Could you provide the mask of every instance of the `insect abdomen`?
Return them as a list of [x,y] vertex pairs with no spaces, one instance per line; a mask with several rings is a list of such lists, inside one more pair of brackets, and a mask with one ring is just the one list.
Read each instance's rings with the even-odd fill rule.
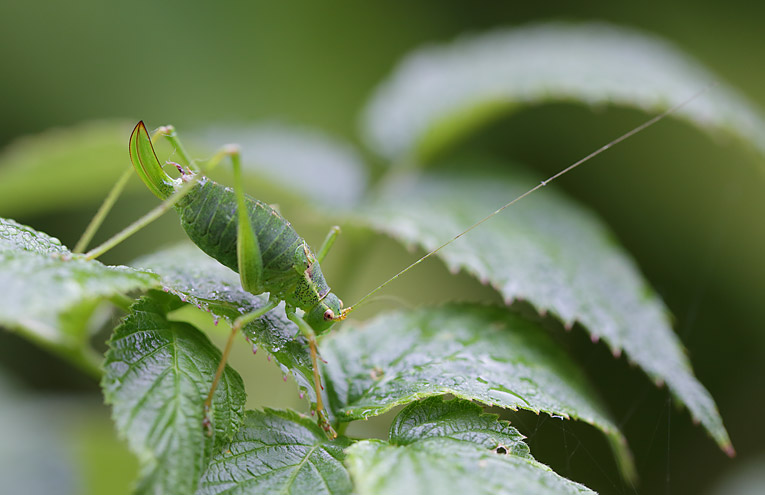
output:
[[[176,207],[181,218],[182,225],[190,239],[209,255],[233,270],[238,271],[237,248],[237,209],[234,191],[206,178],[201,178],[199,183]],[[303,239],[295,232],[290,223],[269,206],[247,196],[246,200],[249,216],[259,245],[263,268],[262,278],[262,286],[258,292],[271,292],[283,299],[294,290],[302,277],[295,265],[295,252],[303,243]]]

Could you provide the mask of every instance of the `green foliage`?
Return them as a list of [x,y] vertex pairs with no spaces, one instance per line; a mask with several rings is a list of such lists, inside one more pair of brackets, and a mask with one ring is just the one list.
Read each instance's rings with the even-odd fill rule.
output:
[[[324,392],[333,424],[341,432],[351,423],[404,406],[392,422],[387,441],[340,436],[332,441],[312,420],[293,411],[246,411],[243,378],[227,366],[207,412],[203,405],[221,355],[196,324],[176,322],[176,310],[192,306],[228,323],[266,304],[267,297],[244,292],[238,275],[187,243],[145,255],[126,267],[107,266],[74,254],[54,238],[10,220],[0,219],[0,323],[96,374],[103,372],[101,386],[117,427],[143,467],[138,493],[325,493],[329,494],[444,493],[592,493],[588,488],[560,476],[533,458],[523,436],[505,421],[483,413],[482,405],[528,410],[586,423],[606,434],[626,480],[636,476],[626,439],[580,366],[540,320],[503,306],[463,302],[384,313],[364,322],[351,321],[320,344]],[[250,180],[259,179],[263,165],[285,167],[268,178],[305,197],[311,211],[318,205],[344,223],[380,231],[405,244],[430,250],[535,185],[529,174],[503,160],[433,160],[432,168],[416,175],[414,169],[490,119],[524,105],[549,101],[573,101],[589,105],[611,103],[655,111],[667,108],[712,77],[667,45],[632,32],[597,26],[546,25],[504,33],[495,33],[420,52],[404,62],[368,105],[364,128],[374,152],[412,169],[394,168],[381,180],[371,184],[360,153],[312,133],[263,128],[226,133],[227,138],[242,137]],[[604,224],[593,213],[548,187],[470,232],[438,254],[453,272],[463,270],[496,290],[507,305],[522,299],[543,315],[549,313],[569,328],[578,322],[595,340],[603,339],[616,356],[623,351],[656,382],[663,382],[726,452],[733,449],[712,397],[695,377],[679,339],[672,331],[669,311]],[[105,189],[108,182],[93,167],[82,148],[114,130],[108,125],[64,131],[62,141],[44,135],[17,147],[3,159],[27,165],[6,168],[3,183],[14,206],[31,189],[41,206],[79,202],[79,190]],[[266,351],[315,404],[313,376],[307,344],[281,306],[242,328],[251,344]],[[674,114],[706,129],[724,129],[761,147],[765,124],[733,90],[720,88]],[[98,322],[92,317],[96,307],[109,301],[128,313],[112,333],[102,368],[89,344]],[[33,186],[63,167],[68,172],[59,183],[60,193]],[[117,160],[104,148],[100,161],[127,163],[127,153]],[[312,166],[327,171],[323,183],[312,182]],[[609,62],[627,56],[642,63],[629,66]]]
[[[493,118],[526,105],[555,101],[571,101],[592,105],[615,104],[659,112],[688,97],[692,90],[717,81],[716,77],[666,42],[635,31],[598,24],[572,24],[550,23],[462,38],[450,44],[422,49],[408,56],[374,96],[365,111],[364,131],[371,148],[391,160],[426,159]],[[704,98],[678,110],[674,115],[704,129],[728,131],[765,153],[765,120],[734,90],[720,86]]]
[[98,358],[93,354],[88,341],[92,331],[89,322],[97,305],[110,298],[123,295],[131,291],[159,287],[155,276],[127,267],[106,266],[97,261],[90,261],[73,254],[56,239],[10,220],[0,218],[0,285],[2,292],[0,299],[0,323],[7,328],[15,330],[44,346],[71,359],[74,363],[92,373],[98,373]]
[[397,415],[390,427],[390,442],[395,445],[404,446],[429,438],[448,438],[473,443],[495,451],[499,449],[504,453],[526,458],[532,458],[521,434],[507,422],[499,421],[496,415],[484,414],[481,407],[467,400],[453,400],[446,402],[440,397],[432,397],[417,402],[413,402]]
[[[412,404],[401,412],[391,428],[390,441],[369,440],[358,442],[348,450],[348,464],[358,495],[382,495],[404,493],[549,494],[590,494],[595,493],[581,485],[562,478],[532,458],[523,447],[516,449],[518,434],[512,427],[496,422],[496,417],[482,414],[480,408],[467,401],[453,400],[448,403],[436,398]],[[434,419],[436,424],[428,425]]]
[[200,483],[199,495],[261,493],[274,493],[296,495],[307,493],[332,495],[351,494],[352,487],[349,476],[343,463],[345,456],[344,449],[352,443],[344,436],[330,442],[326,435],[314,422],[291,411],[268,410],[262,411],[250,411],[246,414],[240,430],[231,441],[215,454]]
[[[438,253],[452,271],[465,270],[496,289],[508,304],[517,299],[527,301],[539,311],[553,313],[570,329],[577,321],[589,332],[594,340],[603,339],[617,357],[623,351],[658,382],[665,382],[673,393],[708,430],[723,449],[730,449],[730,442],[712,398],[694,376],[682,345],[672,330],[669,312],[660,299],[641,276],[633,261],[616,242],[608,229],[592,213],[550,187],[545,193],[530,197],[470,233],[471,242],[461,241]],[[465,160],[454,167],[457,171],[398,176],[396,181],[389,183],[359,216],[361,221],[410,245],[418,244],[428,251],[434,250],[451,235],[480,220],[510,198],[518,197],[536,184],[518,167],[503,166],[504,173],[480,174],[481,160]]]
[[574,418],[596,426],[608,435],[627,474],[632,472],[629,456],[624,447],[626,442],[577,367],[544,333],[539,326],[502,309],[473,305],[444,305],[446,306],[383,315],[358,327],[349,324],[327,341],[321,352],[328,361],[325,371],[331,410],[343,421],[362,419],[385,412],[397,405],[407,404],[420,398],[448,394],[490,405],[513,409],[520,408],[564,418]]
[[130,130],[130,122],[98,122],[79,125],[71,128],[50,130],[40,135],[19,140],[0,154],[0,211],[4,217],[43,212],[62,207],[73,208],[101,200],[123,170],[127,170],[130,165],[129,157],[125,153],[125,136]]
[[112,336],[104,365],[102,385],[106,402],[113,406],[113,417],[119,431],[127,439],[131,449],[141,459],[143,474],[137,492],[142,493],[189,493],[193,492],[214,448],[231,438],[241,422],[245,397],[242,380],[232,368],[227,368],[215,393],[209,415],[212,422],[212,435],[206,435],[202,425],[205,412],[202,406],[220,358],[220,353],[203,334],[190,325],[168,321],[164,315],[178,303],[166,297],[155,295],[141,300],[132,306],[128,315]]

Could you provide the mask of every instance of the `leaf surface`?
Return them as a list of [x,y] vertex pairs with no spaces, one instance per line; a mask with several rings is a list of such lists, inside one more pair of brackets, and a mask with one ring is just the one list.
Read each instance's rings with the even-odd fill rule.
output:
[[576,419],[591,424],[606,434],[627,476],[632,476],[632,464],[625,440],[578,368],[551,340],[540,327],[503,309],[466,304],[451,304],[440,307],[386,314],[358,326],[349,323],[322,342],[321,352],[327,363],[323,368],[330,408],[339,421],[356,420],[384,413],[397,405],[406,404],[421,398],[446,394],[506,408],[544,412],[555,417]]
[[475,444],[487,449],[496,449],[501,448],[502,452],[531,459],[528,446],[523,441],[524,437],[506,421],[499,421],[497,415],[483,413],[481,406],[470,401],[457,399],[446,401],[440,396],[427,398],[410,404],[397,415],[390,428],[390,443],[397,445],[408,445],[427,438],[450,438]]
[[[210,257],[190,243],[183,243],[136,260],[133,264],[160,275],[164,290],[174,294],[184,301],[212,314],[216,319],[221,317],[230,323],[238,316],[261,307],[267,302],[267,296],[250,294],[241,287],[239,275]],[[298,334],[298,328],[285,317],[283,304],[246,326],[243,330],[248,339],[274,357],[284,373],[291,373],[302,390],[315,402],[315,396],[310,356],[305,338]]]
[[[426,158],[493,118],[525,106],[550,102],[569,101],[590,105],[621,105],[657,114],[684,100],[716,80],[712,74],[667,42],[634,30],[601,24],[544,23],[525,27],[460,38],[453,43],[423,48],[406,57],[374,95],[363,116],[363,131],[371,148],[388,159]],[[725,85],[721,84],[672,115],[706,130],[727,131],[765,153],[765,122],[749,102]]]
[[0,156],[0,215],[7,216],[27,215],[47,211],[63,205],[69,208],[101,201],[109,189],[130,165],[127,147],[127,141],[131,127],[128,122],[109,121],[87,123],[65,128],[49,130],[37,135],[20,138],[5,149]]
[[[487,442],[494,435],[501,439],[508,437],[518,438],[519,434],[511,427],[496,420],[496,416],[482,414],[480,408],[466,401],[454,400],[446,402],[436,398],[412,404],[399,413],[391,430],[390,443],[377,440],[367,440],[356,443],[347,450],[347,463],[354,483],[355,493],[360,495],[413,494],[437,493],[447,495],[480,494],[590,494],[595,493],[579,484],[561,477],[529,455],[527,448],[508,448],[499,441]],[[402,430],[395,425],[411,425],[415,427]]]
[[89,330],[88,323],[94,309],[99,303],[112,296],[158,287],[158,280],[156,276],[120,266],[107,266],[95,260],[86,260],[72,253],[56,239],[14,221],[0,218],[0,324],[18,331],[25,336],[69,358],[86,369],[96,373],[98,359],[88,345]]
[[309,128],[273,123],[247,127],[214,127],[200,133],[203,141],[211,148],[218,147],[225,142],[234,142],[240,147],[245,174],[264,176],[281,185],[288,191],[302,195],[321,205],[336,206],[346,206],[354,204],[361,198],[366,188],[367,170],[362,157],[351,145]]
[[[610,232],[592,213],[549,187],[542,192],[530,196],[437,253],[452,271],[464,270],[497,289],[508,303],[518,299],[527,301],[542,313],[551,312],[568,327],[580,322],[595,340],[603,339],[617,356],[623,351],[657,382],[666,383],[671,391],[705,427],[724,450],[730,452],[731,444],[713,399],[694,375],[681,343],[673,331],[667,308],[641,275],[634,262],[616,242]],[[407,244],[420,246],[429,252],[506,202],[508,198],[515,198],[538,183],[517,169],[509,176],[482,176],[478,173],[446,172],[407,176],[385,188],[364,213],[366,222]],[[461,167],[470,171],[471,163]]]
[[330,495],[351,494],[350,478],[343,464],[344,454],[343,450],[350,442],[343,437],[329,442],[325,433],[312,421],[293,412],[266,409],[265,411],[248,411],[241,428],[230,444],[215,454],[203,478],[197,495],[225,494],[229,495],[254,493],[265,494],[305,494]]
[[245,394],[241,378],[234,370],[227,366],[216,389],[211,408],[212,436],[208,436],[203,425],[204,403],[220,359],[220,353],[200,331],[188,324],[168,321],[164,315],[178,304],[167,295],[156,293],[151,297],[143,298],[134,305],[125,320],[115,331],[110,341],[105,363],[102,385],[106,402],[113,406],[113,418],[121,435],[126,438],[131,449],[138,457],[143,467],[138,493],[193,493],[215,447],[230,439],[238,428],[244,413]]

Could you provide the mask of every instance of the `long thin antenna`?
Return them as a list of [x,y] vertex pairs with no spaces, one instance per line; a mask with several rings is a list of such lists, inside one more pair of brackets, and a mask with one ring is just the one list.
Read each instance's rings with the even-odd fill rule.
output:
[[353,305],[344,309],[342,315],[343,319],[352,311],[380,290],[417,265],[496,215],[531,194],[617,144],[644,130],[685,106],[705,93],[718,84],[713,82],[709,84],[688,98],[673,106],[601,147],[540,183],[480,220],[423,256],[396,274],[366,295]]

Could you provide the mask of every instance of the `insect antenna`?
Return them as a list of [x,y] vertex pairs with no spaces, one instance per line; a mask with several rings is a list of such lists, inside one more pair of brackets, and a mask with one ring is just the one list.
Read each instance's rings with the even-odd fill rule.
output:
[[344,309],[340,319],[345,319],[349,313],[357,308],[390,283],[439,251],[509,207],[550,183],[612,147],[657,123],[690,103],[718,84],[716,82],[712,82],[687,98],[653,117],[641,124],[604,145],[543,181],[507,203],[434,249],[397,273],[367,294],[354,304]]

